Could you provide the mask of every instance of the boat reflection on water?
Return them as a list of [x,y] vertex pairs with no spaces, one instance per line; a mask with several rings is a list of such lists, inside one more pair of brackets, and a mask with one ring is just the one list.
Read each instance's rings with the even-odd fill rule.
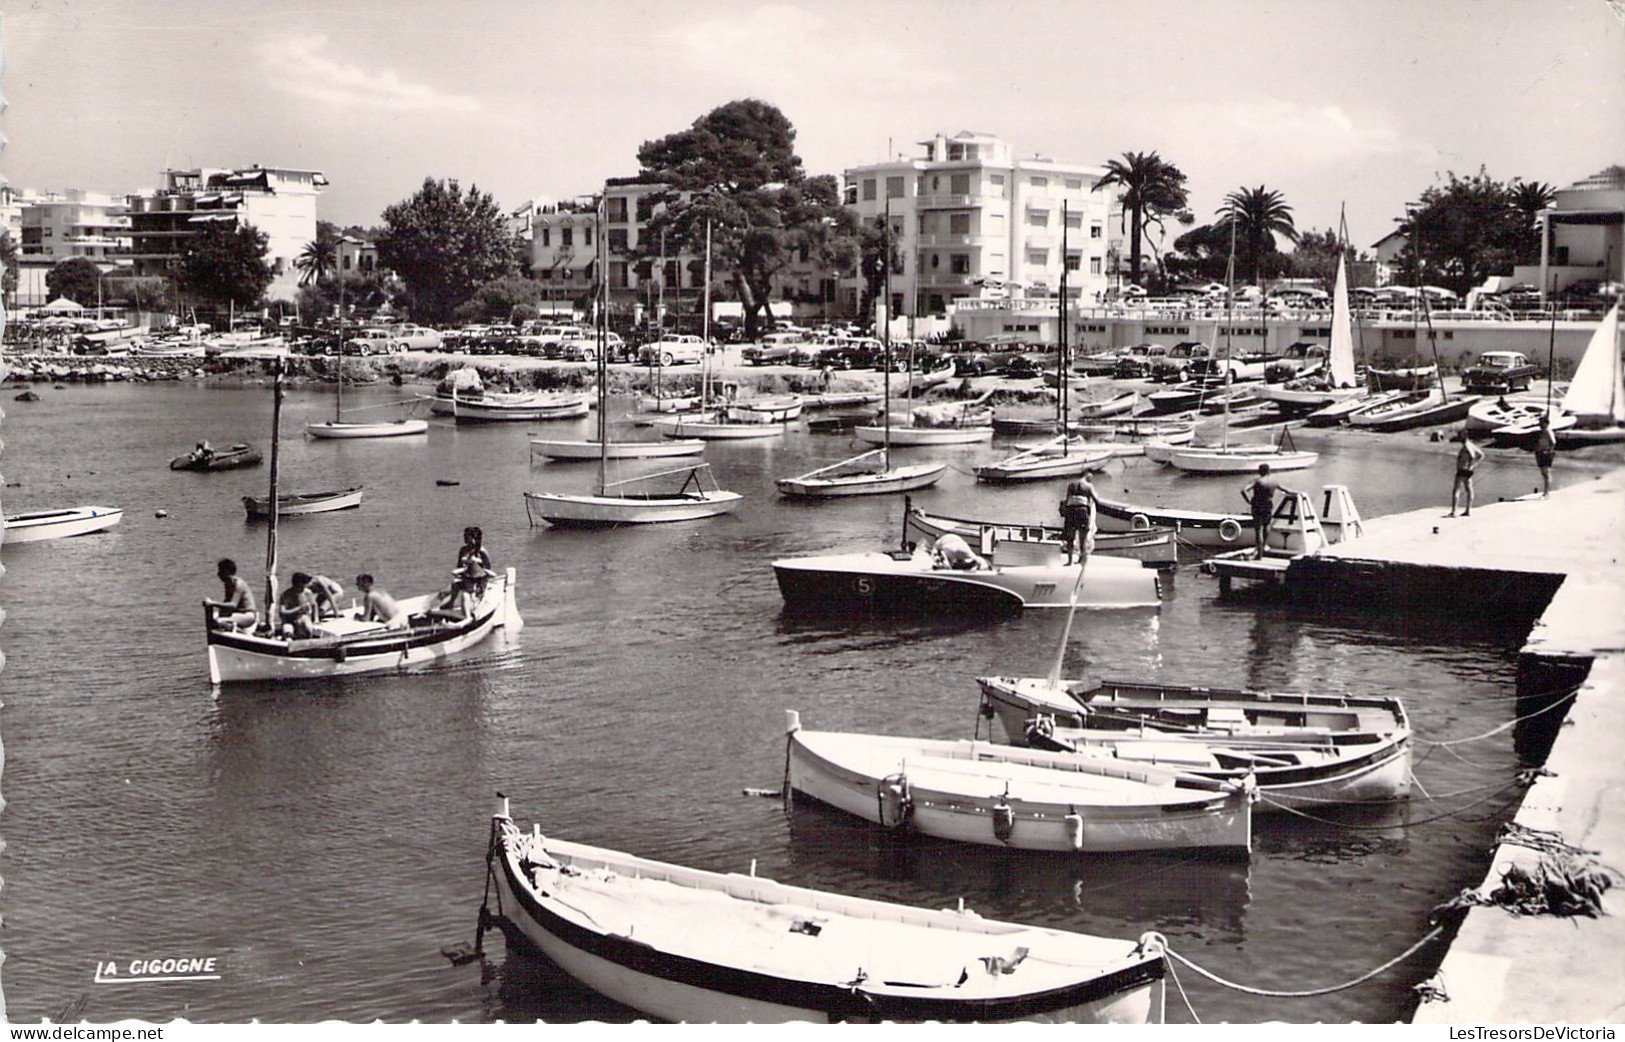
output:
[[880,828],[809,800],[797,799],[789,812],[789,869],[782,874],[821,879],[834,890],[863,886],[887,900],[943,907],[948,894],[985,917],[1079,931],[1108,934],[1148,930],[1230,944],[1242,941],[1249,898],[1249,862],[1216,851],[1109,855],[1055,855],[964,845]]

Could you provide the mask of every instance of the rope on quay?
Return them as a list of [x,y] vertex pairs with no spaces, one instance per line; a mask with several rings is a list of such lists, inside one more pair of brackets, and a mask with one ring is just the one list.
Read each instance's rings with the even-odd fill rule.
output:
[[1409,958],[1426,945],[1441,936],[1445,929],[1444,925],[1437,925],[1403,953],[1375,968],[1351,980],[1327,987],[1296,991],[1288,991],[1258,988],[1227,980],[1205,969],[1163,943],[1164,950],[1171,957],[1212,982],[1229,989],[1248,994],[1262,997],[1291,999],[1317,997],[1350,989],[1374,978]]
[[1479,735],[1444,741],[1433,741],[1413,735],[1413,740],[1419,744],[1435,747],[1449,747],[1483,740],[1494,736],[1516,726],[1521,723],[1543,715],[1562,705],[1577,694],[1583,684],[1576,684],[1556,695],[1551,703],[1533,712],[1511,720]]

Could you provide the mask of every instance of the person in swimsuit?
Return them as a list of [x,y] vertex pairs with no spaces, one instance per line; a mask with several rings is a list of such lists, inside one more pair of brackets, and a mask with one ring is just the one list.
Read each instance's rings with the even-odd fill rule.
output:
[[1274,510],[1275,496],[1280,487],[1270,476],[1270,466],[1266,463],[1260,463],[1258,469],[1258,476],[1241,488],[1241,495],[1249,505],[1251,521],[1255,536],[1256,555],[1262,560],[1265,550],[1268,530]]
[[308,638],[315,635],[313,625],[317,617],[317,607],[314,595],[308,587],[310,577],[307,573],[295,572],[290,579],[290,586],[278,596],[276,614],[279,628],[283,635],[298,638]]
[[317,608],[316,619],[336,618],[340,613],[337,598],[343,595],[343,588],[338,582],[323,575],[312,575],[307,587],[315,601]]
[[373,575],[363,572],[356,577],[356,586],[363,596],[362,608],[357,614],[357,618],[362,621],[377,621],[383,623],[386,628],[406,628],[409,624],[409,615],[390,594],[383,590],[375,587]]
[[237,575],[237,567],[233,559],[221,559],[217,566],[217,575],[224,587],[224,595],[221,600],[203,599],[203,606],[208,610],[211,628],[234,630],[252,629],[258,618],[255,599],[247,583]]
[[1549,416],[1544,414],[1540,417],[1534,450],[1536,463],[1542,477],[1542,498],[1548,497],[1550,489],[1550,469],[1555,458],[1556,444],[1555,438],[1550,428]]
[[463,533],[464,542],[458,553],[456,569],[454,575],[468,573],[477,580],[473,589],[474,597],[479,598],[484,596],[487,580],[493,573],[490,555],[483,547],[483,532],[478,526],[467,526]]
[[465,574],[458,574],[449,589],[441,593],[426,613],[429,622],[459,624],[467,621],[472,615],[474,597],[473,588],[476,581]]
[[1066,562],[1069,566],[1075,560],[1086,565],[1088,555],[1093,549],[1097,495],[1092,483],[1084,475],[1069,483],[1058,509],[1064,521],[1061,540],[1066,556]]
[[1455,517],[1460,496],[1465,492],[1465,507],[1461,516],[1470,516],[1474,496],[1473,485],[1474,472],[1478,463],[1484,458],[1485,452],[1473,443],[1468,433],[1465,429],[1458,435],[1461,445],[1456,456],[1456,467],[1451,496],[1451,508],[1447,517]]

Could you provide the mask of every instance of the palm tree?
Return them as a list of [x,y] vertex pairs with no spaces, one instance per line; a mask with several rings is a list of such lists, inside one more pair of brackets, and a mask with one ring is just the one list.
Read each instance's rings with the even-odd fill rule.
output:
[[1160,227],[1164,216],[1184,212],[1188,201],[1188,193],[1184,186],[1185,175],[1154,152],[1147,153],[1125,152],[1122,160],[1109,160],[1106,164],[1107,174],[1094,185],[1094,191],[1114,185],[1123,187],[1122,204],[1129,216],[1131,282],[1138,285],[1143,231],[1154,224]]
[[1516,234],[1519,241],[1517,251],[1518,259],[1523,262],[1532,262],[1538,259],[1540,251],[1541,230],[1538,214],[1554,205],[1556,190],[1552,185],[1538,181],[1530,182],[1514,179],[1509,188],[1508,197],[1510,205],[1519,216],[1519,225]]
[[316,240],[308,242],[294,262],[295,266],[302,272],[299,282],[300,287],[320,283],[326,273],[337,268],[337,242],[333,239],[319,236]]
[[1217,228],[1228,232],[1233,223],[1237,240],[1245,244],[1246,255],[1253,261],[1255,283],[1260,279],[1263,259],[1277,249],[1274,235],[1279,234],[1294,244],[1298,238],[1290,207],[1279,192],[1261,185],[1255,189],[1244,187],[1227,195],[1223,205],[1216,213],[1221,219]]

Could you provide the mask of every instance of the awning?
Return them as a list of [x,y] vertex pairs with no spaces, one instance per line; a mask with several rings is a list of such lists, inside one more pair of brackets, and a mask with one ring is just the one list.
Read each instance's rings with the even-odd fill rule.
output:
[[220,212],[222,213],[199,214],[189,217],[186,223],[209,223],[228,222],[235,223],[237,219],[235,212]]

